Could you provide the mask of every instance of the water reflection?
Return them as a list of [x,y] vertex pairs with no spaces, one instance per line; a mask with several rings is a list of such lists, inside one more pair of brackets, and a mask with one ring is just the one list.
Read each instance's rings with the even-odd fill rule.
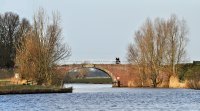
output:
[[73,87],[73,92],[75,93],[90,92],[108,92],[112,91],[112,84],[65,84],[64,87]]

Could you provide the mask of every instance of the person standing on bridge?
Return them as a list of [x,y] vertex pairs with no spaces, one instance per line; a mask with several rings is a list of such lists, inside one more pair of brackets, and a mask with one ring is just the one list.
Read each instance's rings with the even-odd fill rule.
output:
[[117,56],[116,60],[116,64],[120,64],[120,60]]

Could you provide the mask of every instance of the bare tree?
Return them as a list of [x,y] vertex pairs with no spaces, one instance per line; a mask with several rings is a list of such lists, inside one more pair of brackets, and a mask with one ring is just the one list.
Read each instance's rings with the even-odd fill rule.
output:
[[[139,46],[137,48],[134,44],[130,44],[128,48],[128,54],[127,58],[130,63],[137,67],[138,71],[138,75],[137,76],[139,81],[137,81],[137,84],[142,87],[146,86],[145,85],[145,83],[147,79],[147,74],[145,73],[147,73],[145,61],[144,55],[141,54],[140,51],[141,50],[144,48]],[[135,40],[136,44],[140,44],[140,40],[139,40],[135,38]]]
[[[161,74],[163,72],[167,70],[165,69],[170,67],[170,70],[172,70],[169,75],[168,78],[170,78],[172,72],[175,71],[175,66],[182,61],[186,51],[185,52],[186,40],[187,40],[186,35],[186,30],[184,22],[179,21],[178,19],[173,16],[168,20],[166,20],[158,18],[153,22],[150,20],[148,18],[146,22],[135,34],[134,44],[128,46],[128,59],[132,64],[137,65],[141,78],[145,77],[149,77],[149,78],[152,82],[153,87],[157,87],[157,85],[163,81]],[[178,21],[179,24],[178,24],[174,21]],[[141,79],[142,83],[145,81]]]
[[166,60],[168,64],[169,62],[171,74],[176,75],[177,73],[177,69],[176,64],[180,64],[181,62],[185,61],[186,53],[186,47],[188,40],[187,35],[188,31],[184,20],[180,21],[182,20],[176,19],[178,18],[174,15],[172,15],[169,20],[168,20],[166,24],[167,24],[167,33],[168,35],[167,40],[168,48],[167,46],[166,56]]
[[[56,77],[56,76],[60,76],[55,74],[59,71],[55,72],[56,68],[54,66],[61,60],[65,59],[70,56],[71,52],[70,48],[64,44],[62,42],[61,28],[59,23],[60,17],[57,13],[53,13],[52,21],[49,21],[48,17],[45,14],[44,10],[40,9],[36,15],[34,17],[34,23],[30,32],[29,30],[29,34],[26,34],[25,40],[23,44],[23,47],[19,47],[16,60],[20,68],[18,69],[29,69],[26,67],[30,67],[30,64],[32,69],[30,73],[32,73],[30,77],[37,82],[38,85],[44,84],[48,85],[52,85],[54,83],[59,83],[54,81]],[[20,74],[24,75],[28,74],[22,70],[19,70]],[[26,58],[20,55],[24,53],[27,53]],[[26,78],[29,79],[31,78]]]

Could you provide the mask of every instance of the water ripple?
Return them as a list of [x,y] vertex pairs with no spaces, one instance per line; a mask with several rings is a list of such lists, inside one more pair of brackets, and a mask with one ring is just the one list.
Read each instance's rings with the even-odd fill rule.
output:
[[168,111],[200,111],[200,91],[187,89],[153,89],[131,88],[133,89],[125,88],[110,88],[110,85],[103,85],[100,87],[102,85],[90,85],[82,86],[88,89],[81,88],[80,83],[79,85],[75,84],[75,93],[67,94],[40,94],[18,95],[0,95],[0,111],[14,111],[18,110],[23,111],[45,111],[43,110],[52,111],[109,111],[163,111],[167,110]]

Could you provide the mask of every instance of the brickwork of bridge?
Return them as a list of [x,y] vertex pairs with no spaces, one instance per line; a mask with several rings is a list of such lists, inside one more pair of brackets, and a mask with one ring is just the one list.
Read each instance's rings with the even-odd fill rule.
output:
[[134,79],[133,75],[135,75],[132,73],[137,73],[132,70],[134,68],[131,65],[127,64],[74,64],[70,65],[66,65],[61,67],[64,68],[65,72],[69,72],[76,69],[85,68],[93,68],[98,69],[106,73],[112,78],[113,82],[113,87],[118,87],[120,82],[120,87],[131,87],[133,82],[133,77]]

